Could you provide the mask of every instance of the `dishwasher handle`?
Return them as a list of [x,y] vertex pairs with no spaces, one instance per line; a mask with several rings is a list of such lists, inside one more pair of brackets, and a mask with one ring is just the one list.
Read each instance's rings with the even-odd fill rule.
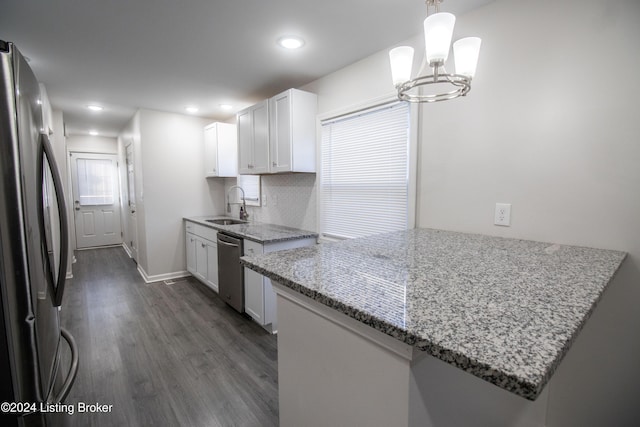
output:
[[217,242],[220,244],[227,246],[241,248],[242,246],[242,239],[236,237],[221,233],[217,233]]
[[218,244],[225,245],[223,246],[228,246],[232,247],[239,248],[239,246],[240,245],[236,244],[229,243],[220,239],[218,239]]

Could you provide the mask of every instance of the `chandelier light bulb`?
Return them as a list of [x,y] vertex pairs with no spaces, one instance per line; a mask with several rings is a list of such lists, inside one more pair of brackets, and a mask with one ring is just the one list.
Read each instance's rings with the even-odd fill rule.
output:
[[407,81],[410,80],[414,53],[414,49],[409,46],[400,46],[389,51],[392,78],[394,86],[398,86]]
[[[414,48],[406,46],[398,47],[389,51],[392,79],[397,91],[399,100],[414,103],[429,103],[449,100],[466,96],[471,89],[471,82],[475,73],[481,42],[478,37],[469,37],[458,41],[453,45],[456,69],[455,73],[448,72],[445,67],[451,47],[451,41],[456,19],[452,13],[440,13],[439,8],[441,0],[426,0],[427,10],[427,17],[424,21],[425,52],[424,63],[416,76],[411,78]],[[430,14],[431,7],[435,7],[435,14]]]
[[453,45],[454,55],[456,74],[458,74],[473,78],[475,74],[478,60],[481,43],[481,39],[477,37],[468,37],[456,41]]
[[452,13],[437,13],[427,17],[424,22],[424,28],[425,44],[427,60],[430,66],[437,64],[442,64],[447,60],[450,48],[452,36],[456,18]]

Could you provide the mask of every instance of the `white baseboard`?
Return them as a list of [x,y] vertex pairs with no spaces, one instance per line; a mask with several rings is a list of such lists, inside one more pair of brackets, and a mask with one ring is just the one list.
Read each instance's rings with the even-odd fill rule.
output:
[[129,258],[133,258],[132,253],[129,248],[125,243],[122,243],[122,246],[129,257]]
[[145,282],[146,283],[151,283],[158,282],[166,280],[173,279],[190,276],[191,274],[187,271],[174,272],[170,273],[149,276],[139,264],[138,265],[137,269],[140,274]]

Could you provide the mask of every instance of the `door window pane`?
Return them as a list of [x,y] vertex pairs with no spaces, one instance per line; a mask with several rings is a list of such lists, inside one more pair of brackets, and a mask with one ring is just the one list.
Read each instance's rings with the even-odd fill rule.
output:
[[95,205],[111,205],[115,202],[114,185],[114,180],[115,169],[111,160],[97,159],[77,159],[78,189],[80,205],[84,206]]

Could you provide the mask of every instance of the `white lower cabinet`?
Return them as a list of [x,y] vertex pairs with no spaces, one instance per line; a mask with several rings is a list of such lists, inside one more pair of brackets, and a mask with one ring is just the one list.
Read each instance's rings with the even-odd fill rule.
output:
[[218,292],[218,267],[217,240],[212,242],[210,241],[206,241],[207,251],[207,273],[205,277],[206,279],[205,283],[215,291]]
[[208,227],[187,221],[185,222],[187,270],[196,278],[216,292],[218,292],[218,271],[217,248],[217,231]]
[[197,270],[196,255],[196,245],[197,237],[187,231],[186,236],[186,249],[187,267],[187,271],[191,273],[191,274],[195,276]]
[[[250,269],[245,268],[244,286],[245,298],[245,312],[255,321],[268,331],[272,333],[277,333],[277,316],[276,295],[272,287],[271,280]],[[304,239],[290,240],[279,242],[261,244],[247,239],[244,240],[244,255],[250,256],[264,254],[281,250],[297,248],[316,244],[316,238],[306,238]]]
[[[265,288],[269,288],[267,291],[267,298],[270,298],[269,292],[273,293],[269,279],[252,270],[245,268],[244,292],[245,294],[245,312],[251,316],[255,321],[261,325],[273,324],[275,320],[275,311],[273,306],[269,305],[265,306]],[[244,255],[254,255],[263,254],[264,245],[245,239],[244,244]]]

